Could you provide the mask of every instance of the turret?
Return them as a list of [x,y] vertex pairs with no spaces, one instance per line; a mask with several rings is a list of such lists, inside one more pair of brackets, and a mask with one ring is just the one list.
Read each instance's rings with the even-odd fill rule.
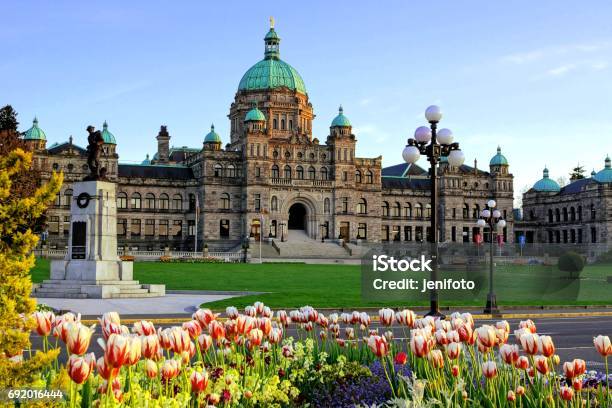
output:
[[170,136],[165,125],[162,125],[158,134],[156,138],[158,142],[158,146],[156,158],[156,162],[162,164],[167,164],[169,160],[169,148]]

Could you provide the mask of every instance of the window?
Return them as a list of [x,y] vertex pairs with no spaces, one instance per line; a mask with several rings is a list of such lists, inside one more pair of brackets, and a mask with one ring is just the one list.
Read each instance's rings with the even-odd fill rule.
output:
[[578,243],[582,243],[583,241],[582,229],[579,229],[578,232]]
[[555,210],[555,220],[556,222],[560,222],[561,220],[560,210],[558,208],[556,209]]
[[195,236],[196,231],[195,224],[195,220],[188,220],[188,235],[192,237]]
[[363,198],[361,198],[358,203],[358,213],[361,214],[367,214],[367,203],[365,199]]
[[255,170],[255,177],[261,177],[261,169],[260,167],[256,167]]
[[302,180],[304,177],[304,171],[302,166],[297,166],[296,171],[296,178],[300,180]]
[[309,179],[314,180],[316,177],[316,171],[314,167],[310,166],[308,171],[309,177]]
[[173,228],[172,235],[175,237],[181,237],[182,235],[182,220],[174,220],[173,223]]
[[548,222],[552,223],[553,221],[553,213],[552,209],[548,209]]
[[71,217],[69,216],[64,216],[63,221],[63,235],[67,237],[69,234],[70,227],[71,223]]
[[577,214],[579,222],[580,221],[582,220],[582,206],[578,206]]
[[155,209],[155,198],[154,194],[150,193],[147,193],[145,196],[145,200],[146,208],[151,209]]
[[451,240],[452,242],[456,242],[456,226],[452,226],[454,227],[451,227]]
[[320,171],[321,175],[321,179],[324,180],[328,180],[328,169],[326,167],[322,167]]
[[456,217],[456,208],[453,208],[452,211],[452,218],[455,219]]
[[159,204],[159,208],[162,210],[168,210],[169,208],[169,197],[167,194],[163,193],[160,195]]
[[410,226],[404,226],[404,240],[407,241],[412,241],[412,227]]
[[[595,220],[596,218],[596,212],[594,204],[591,204],[590,206],[591,220]],[[593,242],[595,242],[594,240]]]
[[141,235],[141,220],[139,219],[132,219],[131,224],[131,236],[135,236],[137,237]]
[[415,213],[415,217],[418,218],[422,218],[423,216],[423,212],[422,207],[420,203],[416,203],[414,207]]
[[393,226],[392,236],[392,240],[395,241],[401,241],[400,228],[400,226]]
[[222,177],[223,175],[223,167],[219,164],[218,163],[214,165],[214,177]]
[[591,227],[591,241],[592,243],[596,243],[597,241],[597,232],[596,227]]
[[289,130],[292,130],[293,128],[293,122],[291,119],[287,122],[289,123],[288,127],[289,125]]
[[362,175],[361,171],[357,170],[355,174],[355,182],[358,183],[362,183]]
[[131,205],[132,209],[141,209],[141,195],[138,193],[133,193],[131,197]]
[[349,205],[348,204],[348,199],[347,197],[343,197],[342,200],[342,212],[346,214],[347,212],[348,214],[348,209]]
[[286,165],[284,168],[284,178],[291,179],[292,175],[292,171],[290,166]]
[[405,203],[405,205],[403,211],[403,217],[410,218],[412,215],[412,208],[410,204],[411,203]]
[[347,181],[348,179],[348,172],[344,171],[342,175],[342,181]]
[[120,192],[117,196],[117,205],[118,209],[127,209],[127,194],[124,192]]
[[388,225],[384,225],[382,226],[381,227],[381,240],[384,241],[389,241],[389,227]]
[[158,231],[158,235],[161,237],[167,238],[169,231],[168,227],[169,223],[168,220],[160,220],[159,223]]
[[180,194],[176,194],[173,196],[173,200],[172,205],[173,210],[178,211],[182,210],[182,197]]
[[373,175],[372,171],[368,170],[366,173],[366,181],[364,181],[368,184],[373,184]]
[[194,211],[196,210],[196,198],[194,194],[189,194],[189,211],[193,212]]
[[425,211],[425,217],[427,218],[431,218],[431,206],[430,204],[426,204]]
[[283,119],[281,119],[281,130],[285,130],[285,120]]
[[463,207],[463,217],[464,219],[468,219],[469,217],[469,206],[466,202]]
[[571,221],[575,221],[576,219],[576,212],[574,207],[571,207],[570,210],[570,219]]
[[424,241],[423,240],[423,228],[422,226],[419,226],[415,227],[415,241],[420,242]]
[[57,207],[61,206],[61,196],[59,192],[56,195],[54,203],[54,206],[58,206]]
[[392,216],[395,217],[400,217],[401,213],[401,204],[398,202],[396,202],[393,207],[393,211]]
[[261,195],[259,194],[254,194],[254,207],[255,211],[260,211],[261,209]]
[[357,239],[367,239],[367,224],[365,223],[360,223],[358,224]]
[[278,129],[278,122],[276,118],[274,119],[273,120],[273,129]]
[[145,222],[145,236],[147,237],[151,237],[155,235],[155,220],[153,219],[146,219]]
[[563,221],[568,221],[569,217],[568,216],[568,212],[567,208],[563,208]]
[[64,193],[64,205],[70,208],[72,196],[73,194],[73,190],[71,189],[66,189]]
[[469,241],[469,227],[463,227],[462,234],[462,242],[464,243],[468,243]]
[[234,165],[231,164],[226,167],[226,177],[228,177],[232,178],[236,177],[236,169]]
[[49,225],[48,230],[49,234],[54,235],[58,235],[59,233],[59,216],[50,216],[49,219]]
[[324,213],[329,214],[330,212],[330,202],[329,198],[325,198],[324,201]]
[[271,171],[272,178],[278,178],[280,177],[279,172],[279,167],[277,165],[273,165]]
[[120,236],[126,236],[127,230],[127,220],[125,219],[117,219],[117,235]]
[[472,216],[472,218],[477,219],[479,218],[480,212],[480,208],[478,204],[476,204],[473,209]]
[[382,207],[382,216],[384,217],[388,217],[389,215],[389,203],[385,201],[384,200]]
[[227,219],[221,219],[220,222],[220,227],[219,234],[221,238],[228,238],[229,236],[230,221]]
[[228,193],[223,193],[221,194],[220,203],[220,208],[223,209],[227,210],[230,209],[230,197]]
[[278,211],[278,200],[276,196],[272,196],[271,201],[271,206],[270,204],[271,211]]

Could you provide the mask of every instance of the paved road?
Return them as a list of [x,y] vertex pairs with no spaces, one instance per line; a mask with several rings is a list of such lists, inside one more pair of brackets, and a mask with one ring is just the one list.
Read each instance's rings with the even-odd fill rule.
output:
[[[562,361],[570,360],[574,358],[581,358],[587,361],[587,368],[603,371],[603,361],[593,346],[593,338],[599,334],[612,335],[612,317],[607,315],[602,317],[587,317],[553,318],[548,317],[534,318],[539,334],[552,336],[554,342]],[[102,353],[101,349],[94,338],[102,337],[99,325],[97,325],[95,334],[89,349],[99,357]],[[42,338],[34,332],[31,337],[33,349],[42,349]],[[511,326],[512,332],[517,328],[520,319],[507,319]],[[402,329],[396,326],[393,331],[396,338],[401,338],[403,334]],[[495,320],[476,320],[476,326],[497,321]],[[286,335],[295,337],[295,329],[290,329]],[[156,327],[166,327],[179,324],[156,324]],[[175,318],[180,316],[173,315],[171,316],[155,316],[159,318]],[[512,333],[509,340],[512,344],[517,343]],[[66,356],[63,350],[60,360],[65,361]],[[380,327],[377,322],[373,322],[372,327]],[[188,314],[184,319],[189,319]]]

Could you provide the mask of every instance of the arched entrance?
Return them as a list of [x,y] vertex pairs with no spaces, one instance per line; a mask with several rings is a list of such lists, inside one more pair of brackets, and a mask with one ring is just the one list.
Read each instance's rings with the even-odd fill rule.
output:
[[306,230],[306,217],[307,213],[306,208],[302,203],[295,203],[289,208],[289,212],[288,229],[301,230]]

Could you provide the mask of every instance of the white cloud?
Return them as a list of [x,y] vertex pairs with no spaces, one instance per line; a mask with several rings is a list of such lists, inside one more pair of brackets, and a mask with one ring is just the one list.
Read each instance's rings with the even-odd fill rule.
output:
[[548,70],[547,73],[550,76],[560,76],[564,75],[569,72],[576,69],[576,65],[574,64],[565,64],[567,65],[562,65]]
[[594,53],[609,48],[612,44],[610,41],[602,41],[586,44],[570,44],[558,46],[541,48],[528,51],[510,54],[501,57],[500,60],[502,63],[523,64],[539,60],[552,58],[560,56],[584,53]]

